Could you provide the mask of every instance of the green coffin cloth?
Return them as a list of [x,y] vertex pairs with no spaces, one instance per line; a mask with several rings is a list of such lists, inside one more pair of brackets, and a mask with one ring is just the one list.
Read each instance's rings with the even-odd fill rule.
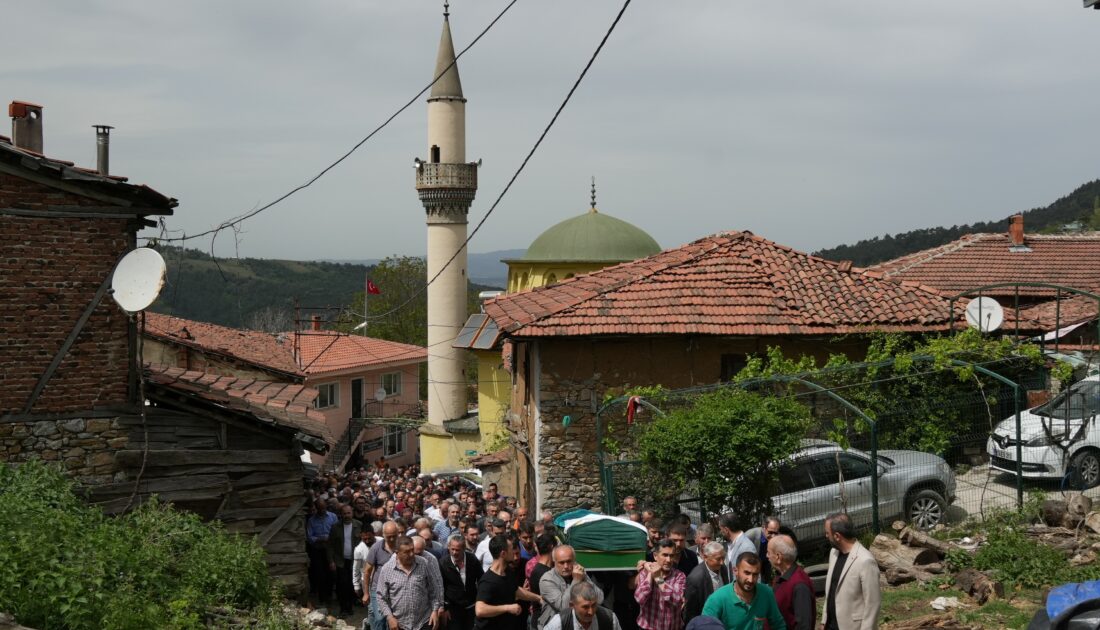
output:
[[597,552],[576,550],[576,561],[588,571],[611,570],[635,570],[638,561],[645,559],[645,550],[616,552]]
[[620,552],[646,550],[647,533],[643,529],[611,517],[571,526],[566,531],[567,542],[574,547],[578,554],[583,551]]

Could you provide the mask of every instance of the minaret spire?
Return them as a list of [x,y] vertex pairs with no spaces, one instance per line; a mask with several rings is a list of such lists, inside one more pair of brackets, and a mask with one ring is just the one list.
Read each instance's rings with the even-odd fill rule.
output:
[[593,175],[591,178],[591,202],[590,213],[597,213],[596,200],[596,191],[595,178]]
[[445,3],[444,22],[437,57],[433,79],[439,78],[433,85],[430,93],[429,102],[433,99],[447,98],[464,100],[449,23],[449,3]]

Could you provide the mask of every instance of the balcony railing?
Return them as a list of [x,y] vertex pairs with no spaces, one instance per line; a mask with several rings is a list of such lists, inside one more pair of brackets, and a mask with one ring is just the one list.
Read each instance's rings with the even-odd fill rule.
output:
[[438,163],[422,162],[416,172],[416,186],[417,190],[432,189],[477,189],[477,174],[478,168],[476,163]]

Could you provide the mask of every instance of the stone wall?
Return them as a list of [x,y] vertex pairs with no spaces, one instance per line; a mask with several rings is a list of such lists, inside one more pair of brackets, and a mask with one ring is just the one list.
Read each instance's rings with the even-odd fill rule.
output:
[[16,463],[35,458],[61,465],[68,474],[81,484],[92,485],[121,481],[124,477],[116,463],[114,452],[128,445],[129,439],[118,418],[74,418],[62,420],[47,420],[25,423],[0,423],[0,461]]
[[[830,353],[842,352],[854,357],[863,357],[866,342],[854,337],[842,341],[813,339],[673,337],[638,337],[611,339],[550,339],[538,341],[538,409],[542,427],[538,434],[538,473],[540,508],[559,511],[587,504],[593,509],[602,509],[604,492],[600,478],[597,437],[596,412],[608,395],[619,396],[629,387],[657,385],[675,389],[719,382],[723,355],[763,354],[769,346],[779,346],[790,356],[804,353],[817,357],[822,364]],[[623,419],[623,409],[618,409],[617,414],[603,420],[612,426],[608,436],[622,443],[627,442],[627,428]],[[526,414],[513,399],[514,416],[522,417]],[[569,427],[562,425],[566,414],[571,420]]]

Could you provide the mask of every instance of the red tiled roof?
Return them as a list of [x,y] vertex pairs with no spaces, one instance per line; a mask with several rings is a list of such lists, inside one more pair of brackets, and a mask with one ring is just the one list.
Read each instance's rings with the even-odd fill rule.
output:
[[[922,251],[879,264],[870,269],[882,272],[889,278],[919,282],[953,295],[978,286],[1009,282],[1037,282],[1054,283],[1081,289],[1100,286],[1100,232],[1069,235],[1025,235],[1026,250],[1012,250],[1008,234],[971,234],[943,246]],[[1020,295],[1025,297],[1054,296],[1055,290],[1036,287],[1019,287]],[[985,295],[1014,296],[1014,287],[983,291]]]
[[146,311],[145,333],[154,338],[233,358],[262,368],[300,377],[305,374],[294,361],[292,333],[278,334],[238,329],[154,313]]
[[[1052,300],[1020,309],[1021,328],[1025,327],[1025,322],[1035,330],[1050,331],[1072,325],[1097,319],[1099,307],[1096,299],[1084,295],[1075,294],[1064,297],[1060,300]],[[1009,312],[1013,310],[1010,306],[1005,306],[1007,321]]]
[[428,351],[423,347],[367,337],[342,334],[331,331],[307,331],[300,334],[299,339],[300,362],[305,372],[312,375],[340,371],[357,367],[413,361],[426,361]]
[[276,425],[290,427],[308,435],[324,440],[329,446],[335,442],[325,422],[325,416],[313,408],[313,400],[319,395],[316,389],[298,384],[214,375],[155,364],[146,363],[145,375],[150,383],[188,394],[246,413]]
[[697,334],[743,336],[830,334],[882,331],[939,331],[948,329],[949,301],[934,290],[914,283],[900,283],[882,279],[881,275],[811,256],[746,232],[728,232],[707,237],[676,249],[576,277],[554,285],[500,297],[486,303],[485,312],[510,335],[520,337],[645,334]]
[[512,461],[512,449],[509,447],[497,451],[472,457],[469,460],[471,466],[481,468],[502,465]]
[[[239,329],[147,312],[146,317],[146,334],[154,338],[233,358],[261,368],[298,377],[410,361],[425,361],[427,356],[426,349],[418,346],[329,331],[286,332],[277,334]],[[297,335],[299,362],[294,359],[295,335]]]

